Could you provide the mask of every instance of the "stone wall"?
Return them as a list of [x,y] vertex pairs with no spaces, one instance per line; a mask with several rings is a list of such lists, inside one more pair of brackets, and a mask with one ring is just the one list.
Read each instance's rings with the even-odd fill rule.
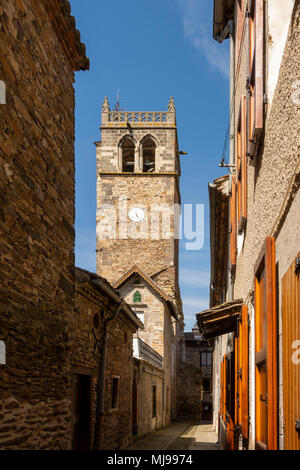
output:
[[[169,410],[165,412],[164,423],[167,424],[171,421],[171,395],[173,389],[172,378],[172,353],[171,353],[173,329],[171,323],[172,319],[169,310],[161,296],[149,285],[144,281],[137,285],[135,278],[131,278],[121,286],[120,291],[122,296],[126,301],[137,313],[143,312],[144,316],[144,329],[138,331],[138,335],[142,340],[163,357],[163,362],[165,397],[167,397],[167,388],[170,392],[166,400],[169,402],[165,409]],[[136,291],[140,292],[142,296],[141,303],[133,303],[133,296]]]
[[[170,416],[170,400],[169,402],[170,393],[169,389],[164,388],[164,372],[143,361],[137,361],[136,368],[137,391],[138,411],[138,436],[141,437],[161,428],[166,424],[165,420],[166,416]],[[156,417],[153,417],[153,386],[156,386]]]
[[71,340],[68,326],[73,316],[74,298],[74,92],[74,67],[69,63],[77,47],[74,43],[67,59],[66,52],[72,45],[59,37],[59,29],[70,20],[73,25],[68,37],[70,42],[75,29],[66,9],[56,32],[45,9],[54,6],[47,2],[26,0],[7,1],[0,4],[1,55],[0,78],[6,85],[6,105],[0,105],[0,202],[1,302],[0,339],[6,342],[6,365],[0,365],[0,447],[7,449],[17,448],[22,449],[34,448],[65,449],[71,446],[71,376],[70,372]]
[[[163,123],[130,122],[130,130],[125,123],[106,122],[106,113],[102,113],[101,140],[97,145],[97,272],[108,279],[112,283],[116,281],[135,264],[141,266],[149,276],[163,269],[170,268],[165,274],[168,278],[166,291],[180,301],[180,296],[178,284],[178,240],[174,240],[174,226],[179,214],[174,214],[174,204],[180,205],[179,181],[180,171],[177,137],[177,129],[175,123],[175,112],[167,113],[170,119]],[[155,156],[155,171],[151,173],[142,173],[139,163],[141,156],[141,144],[143,137],[152,135],[156,145]],[[122,173],[122,151],[119,144],[127,134],[135,144],[135,173]],[[138,223],[130,221],[128,214],[131,208],[140,206],[145,210],[146,216],[142,222]],[[169,206],[168,216],[163,219],[167,221],[164,226],[152,211],[153,207],[162,205]],[[117,228],[114,236],[110,237],[101,236],[100,232],[108,221]],[[115,210],[114,214],[102,209],[105,204],[112,205]],[[120,205],[120,198],[124,199]]]
[[181,361],[179,365],[178,382],[178,417],[181,419],[201,420],[202,406],[201,400],[202,384],[202,374],[200,368],[193,365],[194,364],[183,362]]
[[[168,204],[171,210],[175,202],[176,182],[172,176],[154,175],[150,176],[126,175],[114,176],[98,176],[98,207],[105,204],[113,205],[116,211],[115,215],[106,210],[101,217],[98,212],[97,219],[97,231],[105,221],[103,216],[108,217],[112,226],[116,222],[116,233],[113,239],[98,238],[97,245],[98,250],[97,267],[99,274],[105,277],[111,282],[116,281],[135,264],[141,266],[147,274],[151,275],[167,267],[173,266],[177,269],[175,254],[174,225],[174,216],[170,211],[170,225],[158,227],[153,217],[153,225],[151,221],[151,210],[154,205]],[[143,206],[148,215],[143,221],[137,224],[128,218],[128,213],[132,208]],[[120,227],[120,210],[124,211],[125,217],[124,223]],[[119,209],[125,207],[125,203],[119,203],[121,197],[127,197],[126,209]],[[175,279],[173,275],[171,289],[175,289]]]
[[[98,287],[79,278],[76,284],[75,310],[72,328],[72,358],[71,365],[73,374],[79,373],[86,369],[86,373],[90,374],[92,378],[91,419],[90,421],[91,437],[90,447],[98,446],[94,439],[97,433],[96,425],[100,431],[100,450],[116,449],[126,447],[131,443],[132,435],[132,424],[131,420],[132,404],[133,356],[133,335],[136,331],[137,327],[128,317],[122,309],[117,317],[108,323],[107,330],[107,350],[105,380],[105,397],[104,422],[100,429],[97,408],[100,367],[103,354],[103,340],[104,322],[115,314],[117,306],[116,302]],[[118,396],[118,406],[112,410],[112,377],[119,377]],[[79,274],[86,271],[76,270]],[[98,277],[92,273],[93,278]]]

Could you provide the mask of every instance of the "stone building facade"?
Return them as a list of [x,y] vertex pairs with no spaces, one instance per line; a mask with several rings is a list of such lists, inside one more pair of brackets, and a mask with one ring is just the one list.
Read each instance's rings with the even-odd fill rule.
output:
[[[163,421],[166,425],[171,417],[176,417],[177,385],[176,381],[179,353],[179,341],[183,328],[183,318],[178,280],[178,225],[180,209],[180,193],[179,188],[180,168],[174,100],[170,99],[168,111],[152,112],[133,112],[111,111],[106,97],[102,107],[101,141],[96,143],[97,155],[97,272],[108,279],[114,286],[121,290],[123,297],[131,304],[135,303],[134,295],[143,311],[146,324],[145,331],[140,334],[142,340],[163,357],[165,380],[165,397],[169,388],[170,410]],[[142,283],[140,291],[134,283],[138,281]]]
[[89,63],[67,1],[4,1],[0,5],[1,44],[0,77],[6,88],[6,104],[0,104],[0,206],[1,281],[0,292],[0,338],[3,351],[0,368],[0,448],[63,449],[71,447],[71,399],[72,381],[70,363],[72,347],[69,326],[74,314],[74,88],[74,71],[88,69]]
[[[217,336],[214,362],[215,368],[215,390],[218,397],[215,402],[215,425],[219,421],[220,439],[228,448],[271,449],[299,449],[299,363],[296,359],[299,334],[299,261],[300,241],[298,228],[300,223],[299,162],[299,91],[300,1],[228,1],[216,0],[214,14],[214,38],[220,41],[231,36],[232,81],[235,92],[231,112],[233,125],[234,145],[230,154],[230,163],[233,167],[233,174],[229,179],[229,225],[224,216],[222,223],[229,236],[228,253],[217,237],[211,247],[213,254],[223,253],[228,259],[225,275],[210,279],[223,300],[214,299],[210,310],[199,315],[199,325],[208,337]],[[216,200],[221,201],[220,191]],[[229,385],[231,393],[226,393]]]
[[[118,281],[115,286],[120,292],[122,296],[135,312],[143,323],[144,329],[137,332],[137,337],[161,356],[162,360],[160,375],[163,379],[163,385],[161,402],[163,402],[162,415],[160,419],[155,419],[152,424],[152,416],[147,413],[141,416],[141,421],[145,421],[144,425],[140,430],[141,433],[143,429],[157,429],[170,423],[172,406],[171,402],[173,398],[172,393],[174,385],[172,378],[172,370],[173,362],[177,359],[172,354],[172,344],[177,342],[175,325],[178,317],[173,305],[172,299],[149,277],[139,267],[135,266]],[[152,402],[152,392],[148,386],[141,390],[141,395],[139,398],[143,403]],[[143,410],[143,405],[141,405],[141,413]]]
[[183,418],[187,418],[202,421],[212,421],[212,360],[214,345],[214,341],[208,341],[203,339],[196,324],[191,332],[184,332],[181,348],[181,357],[179,377],[178,398],[178,415]]
[[116,290],[104,279],[80,268],[76,268],[75,299],[74,319],[70,326],[72,342],[72,355],[71,360],[73,387],[72,408],[72,449],[99,449],[104,450],[126,448],[132,442],[132,391],[134,375],[133,368],[133,336],[139,328],[144,328],[142,323]]
[[140,338],[138,332],[134,339],[134,377],[132,393],[132,401],[133,405],[132,409],[133,415],[133,438],[144,436],[164,426],[170,415],[170,390],[169,386],[165,387],[165,375],[163,363],[163,357],[161,356]]

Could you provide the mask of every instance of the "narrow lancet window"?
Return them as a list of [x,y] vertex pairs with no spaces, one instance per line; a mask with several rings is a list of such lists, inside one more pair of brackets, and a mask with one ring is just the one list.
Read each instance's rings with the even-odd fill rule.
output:
[[129,137],[125,137],[122,142],[121,144],[122,156],[122,172],[134,172],[135,152],[135,145],[133,141]]
[[143,139],[142,144],[142,150],[143,168],[143,172],[154,172],[155,170],[155,154],[156,146],[154,140],[149,136],[148,136]]

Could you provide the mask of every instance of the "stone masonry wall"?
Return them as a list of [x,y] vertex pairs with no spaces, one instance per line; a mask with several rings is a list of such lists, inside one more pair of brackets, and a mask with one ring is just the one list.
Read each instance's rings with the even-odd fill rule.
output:
[[[137,385],[138,409],[138,436],[141,437],[163,427],[164,419],[163,400],[167,400],[169,398],[165,393],[165,398],[163,399],[163,388],[164,384],[163,375],[161,371],[153,367],[149,364],[143,361],[141,361],[137,369],[137,376],[138,380]],[[153,385],[156,385],[156,417],[153,417]],[[165,413],[169,415],[170,404],[165,403]]]
[[[163,367],[165,379],[164,381],[165,391],[165,397],[167,397],[167,389],[169,389],[168,399],[169,401],[168,411],[165,407],[165,425],[170,421],[170,407],[172,384],[171,378],[172,374],[172,360],[171,356],[172,334],[171,316],[167,307],[153,288],[146,283],[136,286],[133,277],[121,287],[120,291],[122,296],[126,301],[135,311],[144,313],[144,330],[139,330],[138,335],[141,339],[163,357]],[[141,303],[133,303],[133,295],[137,290],[141,293],[142,297]]]
[[[178,183],[179,179],[179,162],[177,138],[177,131],[174,124],[157,123],[149,128],[143,123],[133,123],[130,132],[125,125],[117,127],[113,123],[101,127],[101,143],[97,143],[97,208],[100,209],[105,204],[112,205],[115,210],[114,214],[107,209],[97,213],[97,272],[112,282],[116,281],[135,264],[140,265],[149,276],[165,268],[174,267],[175,273],[168,271],[169,279],[169,289],[174,297],[180,297],[178,286],[178,243],[174,238],[174,223],[177,216],[171,215],[175,204],[179,204],[180,199]],[[141,174],[140,170],[133,173],[127,174],[122,173],[121,150],[119,146],[121,139],[126,135],[131,136],[135,144],[135,161],[138,162],[141,157],[140,145],[143,138],[148,135],[152,136],[156,143],[156,156],[155,173]],[[170,223],[164,226],[156,219],[151,220],[151,209],[155,206],[167,205],[172,210],[168,212]],[[145,218],[141,223],[131,222],[127,215],[131,208],[142,206],[148,212]],[[107,221],[116,226],[116,233],[109,237],[101,236],[100,231]],[[124,214],[124,220],[120,220],[121,208]],[[126,198],[126,201],[120,204],[120,198]]]
[[38,448],[65,449],[70,447],[71,429],[70,403],[71,397],[70,352],[71,347],[68,323],[73,314],[74,294],[74,149],[74,93],[73,88],[74,74],[52,27],[42,1],[21,0],[17,1],[2,1],[0,7],[1,52],[0,79],[6,83],[7,105],[0,105],[0,252],[1,292],[0,313],[0,338],[6,342],[7,364],[0,367],[0,448]]
[[[105,413],[103,429],[100,436],[101,449],[115,449],[126,447],[131,443],[132,430],[131,424],[132,391],[133,369],[133,335],[135,327],[122,311],[118,317],[108,324],[105,399]],[[103,322],[114,313],[114,305],[111,299],[106,295],[98,292],[85,285],[76,284],[76,306],[72,328],[72,374],[85,370],[92,376],[92,390],[90,427],[92,436],[91,443],[92,448],[95,432],[97,401],[97,387],[99,375],[99,366],[102,356],[103,334]],[[112,376],[119,377],[118,409],[111,411],[112,395]],[[99,326],[95,326],[94,317],[98,316]]]
[[178,417],[182,419],[192,419],[196,421],[201,419],[201,404],[202,382],[202,376],[200,368],[197,367],[190,363],[183,362],[181,361],[179,365],[178,382]]

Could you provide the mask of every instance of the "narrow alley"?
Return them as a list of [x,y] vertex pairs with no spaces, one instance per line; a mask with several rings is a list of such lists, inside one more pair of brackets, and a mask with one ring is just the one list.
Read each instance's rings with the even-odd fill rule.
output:
[[128,450],[134,450],[138,451],[145,450],[177,450],[186,451],[209,450],[220,450],[218,443],[218,439],[217,432],[213,429],[212,424],[185,422],[172,422],[169,426],[141,439],[137,440],[130,446]]

